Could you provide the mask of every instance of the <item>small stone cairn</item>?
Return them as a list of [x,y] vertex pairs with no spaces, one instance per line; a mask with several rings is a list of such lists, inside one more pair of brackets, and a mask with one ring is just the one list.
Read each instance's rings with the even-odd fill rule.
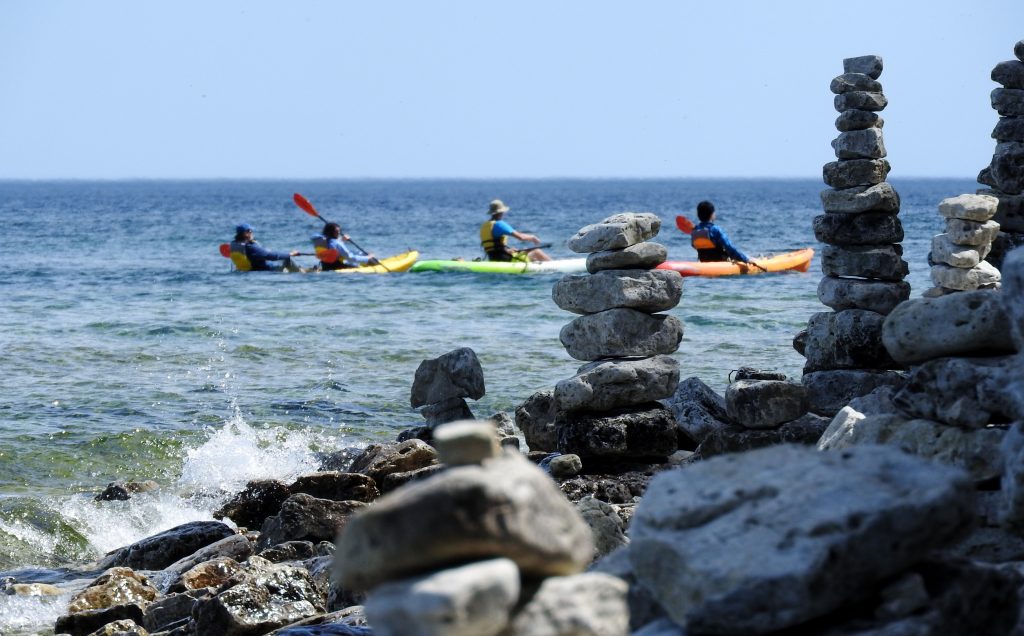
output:
[[551,297],[560,308],[581,315],[561,329],[560,340],[571,357],[588,362],[571,378],[558,382],[553,392],[554,428],[558,452],[578,455],[583,461],[610,462],[666,458],[678,449],[676,425],[672,412],[656,401],[672,395],[679,381],[678,362],[669,355],[677,349],[683,334],[683,325],[676,317],[661,313],[677,305],[682,295],[682,278],[674,271],[653,269],[666,258],[665,246],[649,242],[660,230],[660,219],[651,213],[621,213],[584,227],[567,244],[576,253],[587,253],[587,274],[568,274],[555,284]]
[[1024,245],[1024,40],[1020,40],[1013,49],[1017,59],[998,63],[991,72],[991,79],[1003,87],[992,90],[990,103],[1000,117],[991,135],[996,141],[996,147],[990,164],[980,172],[977,181],[990,189],[979,189],[977,193],[994,196],[998,201],[998,209],[993,220],[1001,226],[986,260],[998,269],[1006,253],[1018,246]]
[[808,389],[811,411],[823,415],[833,415],[852,398],[866,394],[881,385],[899,385],[903,377],[890,369],[899,368],[881,345],[881,328],[885,315],[910,295],[910,285],[903,280],[910,271],[902,256],[903,229],[899,219],[900,199],[893,187],[885,180],[890,169],[882,136],[883,119],[878,114],[888,104],[877,79],[882,71],[882,59],[876,55],[843,59],[844,73],[831,81],[835,107],[840,114],[835,123],[840,135],[831,142],[838,160],[824,165],[823,179],[831,188],[821,192],[824,214],[814,218],[815,237],[826,245],[822,252],[823,277],[818,288],[818,298],[834,311],[814,314],[793,344],[806,358],[802,382]]
[[429,427],[456,420],[475,418],[464,398],[479,399],[485,394],[485,388],[482,367],[476,354],[472,349],[463,347],[447,353],[437,358],[422,361],[415,373],[411,391],[411,406],[415,408],[422,407],[421,414],[427,421]]
[[946,222],[946,232],[936,235],[933,239],[928,261],[931,267],[930,274],[934,287],[923,293],[924,297],[936,297],[955,292],[979,289],[995,289],[999,287],[1001,278],[999,270],[990,263],[984,260],[991,250],[993,241],[999,233],[1000,225],[991,218],[996,214],[999,200],[994,196],[965,194],[943,200],[939,205],[939,212]]

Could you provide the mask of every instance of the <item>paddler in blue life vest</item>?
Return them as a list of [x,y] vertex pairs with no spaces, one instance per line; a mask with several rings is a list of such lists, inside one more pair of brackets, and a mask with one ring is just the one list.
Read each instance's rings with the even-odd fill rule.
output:
[[734,260],[749,263],[750,259],[741,251],[732,244],[724,231],[713,223],[715,216],[715,207],[710,201],[701,201],[697,206],[698,223],[691,232],[691,245],[698,251],[698,260],[702,262]]
[[374,264],[380,262],[371,254],[357,254],[352,252],[344,242],[349,240],[348,236],[343,234],[339,224],[331,222],[325,225],[320,235],[313,236],[311,240],[317,253],[327,250],[337,250],[337,260],[333,262],[321,261],[321,269],[326,270],[332,270],[356,267],[361,265]]
[[[251,225],[244,222],[236,226],[236,232],[234,240],[230,243],[230,257],[238,270],[245,271],[280,271],[299,272],[304,271],[290,259],[300,254],[298,250],[287,253],[270,251],[261,246],[254,238],[254,231]],[[271,265],[270,262],[281,261],[280,265]]]
[[495,261],[511,261],[518,260],[549,261],[550,257],[540,249],[518,250],[507,245],[507,240],[509,236],[521,241],[530,242],[538,246],[542,241],[535,235],[517,231],[507,222],[502,220],[504,215],[510,209],[500,200],[494,199],[490,204],[489,211],[491,219],[480,226],[480,242],[488,260]]

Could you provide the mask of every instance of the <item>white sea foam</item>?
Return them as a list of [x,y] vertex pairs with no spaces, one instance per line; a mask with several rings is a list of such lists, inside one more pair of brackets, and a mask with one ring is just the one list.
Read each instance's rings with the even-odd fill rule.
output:
[[57,619],[66,612],[70,598],[70,594],[57,596],[21,596],[0,594],[0,634],[7,636],[33,636],[44,632],[49,633]]

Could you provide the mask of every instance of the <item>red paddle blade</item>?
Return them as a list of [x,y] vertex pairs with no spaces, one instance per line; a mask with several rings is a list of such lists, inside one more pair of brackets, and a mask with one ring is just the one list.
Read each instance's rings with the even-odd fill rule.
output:
[[318,250],[316,254],[319,261],[326,263],[333,263],[337,262],[339,258],[339,254],[338,250],[332,249],[325,249],[323,250]]
[[297,206],[310,215],[319,218],[319,215],[311,203],[299,193],[294,193],[293,199]]
[[677,228],[681,231],[687,234],[691,233],[695,226],[689,219],[683,216],[679,215],[675,217],[676,223]]
[[230,245],[226,243],[222,243],[224,244],[220,244],[219,249],[221,255],[229,259],[231,255]]

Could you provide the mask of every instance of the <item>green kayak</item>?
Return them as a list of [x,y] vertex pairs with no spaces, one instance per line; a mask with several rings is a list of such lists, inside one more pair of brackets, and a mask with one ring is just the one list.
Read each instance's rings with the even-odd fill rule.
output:
[[573,273],[586,271],[586,258],[576,258],[534,262],[471,261],[453,260],[426,260],[418,261],[410,268],[409,272],[467,272],[509,274],[553,273]]

